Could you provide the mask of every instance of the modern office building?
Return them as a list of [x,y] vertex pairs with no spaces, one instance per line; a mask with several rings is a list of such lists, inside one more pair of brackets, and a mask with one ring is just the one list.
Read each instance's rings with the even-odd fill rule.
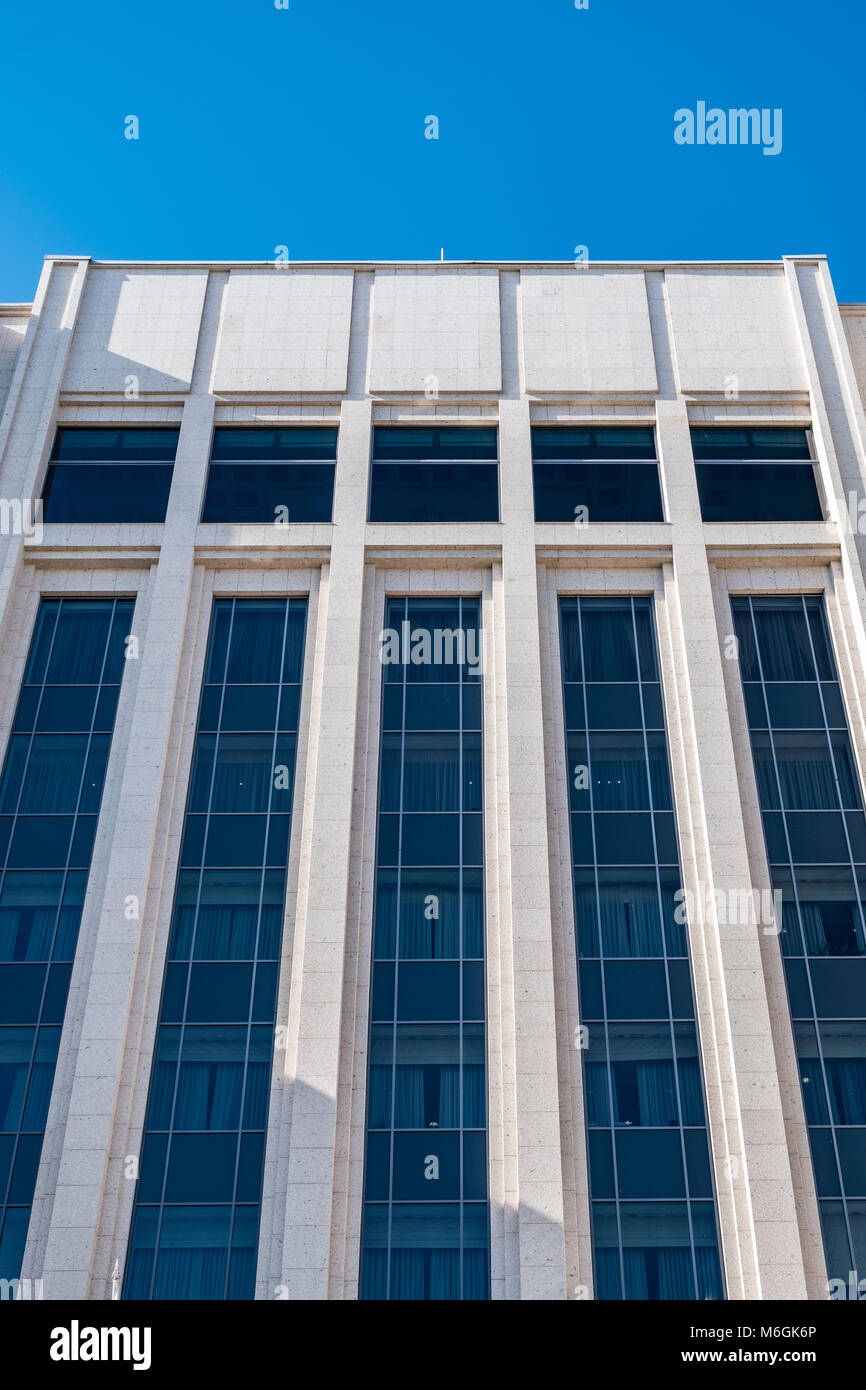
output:
[[746,264],[128,264],[48,257],[33,304],[0,307],[0,1278],[40,1280],[45,1299],[531,1300],[822,1299],[866,1291],[866,308],[839,305],[822,255]]

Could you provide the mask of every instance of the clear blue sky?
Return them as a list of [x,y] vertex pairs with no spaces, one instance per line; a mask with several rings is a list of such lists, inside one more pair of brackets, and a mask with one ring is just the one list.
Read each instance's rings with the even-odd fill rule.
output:
[[[31,300],[45,252],[89,253],[98,259],[269,259],[285,243],[292,259],[437,259],[442,245],[447,259],[565,259],[586,244],[591,259],[755,259],[826,250],[840,300],[866,300],[864,137],[866,133],[866,21],[862,0],[643,0],[590,0],[586,11],[567,0],[295,0],[285,12],[269,0],[159,0],[20,3],[5,2],[0,90],[0,301]],[[783,108],[783,148],[775,158],[752,146],[679,146],[673,141],[674,110],[699,102],[721,107]],[[140,140],[124,139],[124,117],[139,116]],[[439,116],[440,140],[424,139],[424,117]]]

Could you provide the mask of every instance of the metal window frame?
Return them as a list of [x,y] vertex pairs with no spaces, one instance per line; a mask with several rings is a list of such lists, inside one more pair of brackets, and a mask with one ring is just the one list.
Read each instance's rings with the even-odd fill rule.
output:
[[[776,751],[775,733],[789,734],[798,732],[823,733],[830,757],[837,809],[842,821],[848,860],[835,862],[833,867],[846,867],[851,876],[860,924],[860,945],[866,943],[866,905],[863,894],[863,864],[859,873],[852,849],[847,818],[848,814],[866,815],[863,808],[863,786],[854,750],[849,719],[825,607],[824,594],[801,593],[794,595],[751,594],[731,596],[732,612],[748,614],[757,665],[759,683],[767,722],[766,728],[756,729],[749,723],[750,746],[757,775],[752,733],[767,734],[779,806],[771,812],[781,816],[787,857],[784,865],[775,865],[790,875],[792,900],[796,909],[802,955],[784,952],[779,938],[797,1066],[800,1072],[794,1028],[795,1020],[788,991],[786,959],[803,960],[811,1009],[811,1017],[795,1021],[808,1023],[814,1033],[817,1059],[820,1066],[827,1123],[819,1126],[806,1125],[807,1131],[814,1129],[830,1130],[839,1193],[824,1197],[819,1191],[815,1164],[812,1158],[813,1178],[827,1256],[827,1240],[824,1231],[824,1205],[831,1202],[840,1205],[848,1245],[851,1269],[856,1268],[855,1249],[849,1204],[866,1201],[866,1195],[846,1194],[836,1130],[859,1127],[837,1125],[834,1120],[829,1081],[820,1027],[821,1023],[858,1021],[866,1025],[866,1006],[861,1020],[841,1019],[819,1015],[817,1008],[811,961],[818,958],[808,952],[796,869],[832,866],[794,861],[788,825],[788,814],[807,815],[809,811],[790,811],[785,807]],[[808,683],[817,687],[823,724],[819,728],[806,730],[772,729],[767,685],[805,684],[801,681],[771,682],[766,679],[755,614],[757,601],[759,612],[765,599],[769,604],[793,597],[798,598],[808,638],[813,677]],[[855,810],[845,807],[832,750],[832,735],[841,731],[828,720],[821,674],[809,614],[810,610],[818,614],[832,670],[830,680],[838,685],[845,715],[845,732],[851,747],[861,806]],[[775,887],[775,876],[767,845],[767,856],[771,884]],[[745,678],[741,676],[741,686],[746,686]],[[860,957],[866,957],[866,950],[861,950]],[[761,806],[762,825],[764,810]]]
[[[631,594],[606,597],[562,594],[558,597],[558,619],[563,695],[567,684],[580,684],[583,696],[584,727],[589,783],[590,821],[593,861],[591,867],[595,889],[596,920],[598,925],[598,952],[604,1044],[604,1063],[607,1074],[607,1097],[610,1122],[607,1126],[590,1126],[587,1113],[584,1120],[589,1168],[589,1138],[592,1133],[610,1132],[613,1182],[613,1198],[593,1198],[588,1174],[593,1269],[597,1282],[596,1243],[596,1209],[605,1204],[615,1212],[619,1259],[620,1301],[627,1301],[623,1235],[623,1208],[633,1205],[684,1205],[686,1214],[693,1285],[697,1298],[699,1289],[693,1207],[702,1204],[712,1212],[716,1236],[715,1247],[721,1286],[725,1297],[725,1276],[719,1232],[717,1201],[711,1160],[710,1171],[712,1195],[708,1197],[693,1197],[690,1190],[685,1140],[686,1131],[705,1133],[710,1154],[709,1118],[700,1035],[696,1009],[691,957],[686,936],[686,957],[674,957],[669,953],[661,879],[662,871],[673,866],[661,863],[658,852],[653,792],[647,738],[648,733],[658,734],[660,730],[647,727],[643,684],[652,684],[644,676],[637,628],[636,603],[646,604],[655,665],[658,679],[659,653],[654,597]],[[604,962],[609,959],[603,952],[599,888],[599,871],[606,868],[627,870],[635,868],[654,871],[659,914],[662,956],[628,958],[629,960],[663,961],[668,1018],[650,1021],[668,1024],[674,1066],[677,1119],[684,1188],[683,1197],[641,1198],[620,1196],[616,1134],[629,1126],[617,1126],[609,1036],[611,1021],[617,1025],[641,1020],[611,1020],[608,1015]],[[588,682],[583,636],[583,615],[585,608],[599,602],[608,605],[616,602],[630,613],[636,676],[635,682],[614,682],[638,686],[641,714],[641,729],[621,731],[642,736],[645,764],[654,860],[652,864],[613,866],[599,865],[595,821],[596,812],[594,807],[587,686],[598,682]],[[686,1126],[683,1121],[682,1083],[677,1066],[676,1024],[688,1021],[695,1028],[704,1115],[703,1126]],[[677,1018],[673,1011],[670,975],[670,960],[688,961],[694,1014],[691,1020]],[[577,611],[581,667],[579,681],[566,682],[562,631],[563,613]],[[667,721],[662,728],[674,814],[674,827],[677,855],[676,869],[682,874],[682,862],[676,826],[676,806],[673,780],[671,776]],[[574,856],[571,835],[571,778],[568,742],[569,731],[563,705],[566,766],[569,770],[569,792],[568,803],[572,890],[574,894]],[[639,1126],[640,1130],[670,1132],[673,1126]],[[581,959],[577,914],[575,910],[578,974]],[[583,1085],[586,1090],[586,1056],[582,1060]],[[580,995],[580,982],[578,977],[578,999]]]
[[[486,997],[482,1019],[464,1019],[464,964],[480,962],[478,956],[467,957],[464,951],[463,906],[464,873],[467,868],[481,873],[482,922],[481,963],[486,968],[486,914],[484,910],[485,865],[465,864],[463,856],[464,736],[480,737],[482,769],[482,834],[485,817],[483,791],[483,705],[481,730],[463,728],[463,694],[467,676],[461,667],[459,681],[447,683],[458,688],[458,728],[431,732],[456,735],[460,770],[458,811],[459,821],[458,863],[454,865],[402,865],[402,836],[404,816],[411,813],[403,809],[406,735],[426,731],[406,728],[407,667],[404,663],[400,682],[381,682],[380,704],[383,709],[386,689],[397,687],[401,690],[401,718],[399,730],[380,728],[377,808],[376,885],[373,908],[374,934],[379,867],[396,873],[393,1013],[390,1020],[373,1019],[371,1007],[368,1024],[367,1079],[369,1089],[373,1027],[390,1027],[392,1034],[390,1102],[390,1124],[385,1128],[370,1129],[366,1106],[361,1241],[361,1291],[364,1277],[364,1238],[368,1206],[387,1210],[386,1302],[391,1296],[392,1233],[395,1207],[457,1207],[459,1211],[459,1302],[464,1300],[465,1207],[484,1211],[487,1240],[487,1300],[490,1296],[490,1191],[483,1200],[464,1198],[464,1133],[487,1133],[489,1126],[489,1061],[487,1053],[488,1034]],[[458,1019],[433,1019],[415,1020],[433,1026],[444,1024],[458,1027],[458,1101],[459,1127],[440,1132],[458,1134],[459,1194],[456,1198],[394,1200],[395,1135],[402,1133],[423,1133],[427,1130],[396,1125],[396,1093],[397,1041],[400,1027],[414,1021],[397,1018],[400,965],[421,963],[425,960],[400,956],[400,905],[404,867],[410,870],[429,868],[433,873],[440,869],[457,870],[460,923],[459,956],[440,959],[458,964]],[[397,864],[380,866],[378,852],[378,824],[383,772],[382,743],[386,733],[399,735],[401,754]],[[464,1082],[464,1030],[467,1025],[484,1029],[484,1081],[485,1099],[483,1127],[465,1125]],[[366,1199],[367,1139],[370,1134],[390,1133],[387,1200],[372,1202]],[[441,595],[442,605],[457,604],[458,628],[465,631],[464,604],[473,606],[479,632],[481,628],[481,596]],[[411,622],[412,597],[386,597],[386,623],[397,604],[402,604],[402,621]],[[371,966],[371,992],[377,961],[374,936]],[[485,1160],[489,1169],[489,1144],[485,1142]]]
[[[256,1202],[239,1201],[236,1196],[243,1140],[246,1134],[267,1134],[268,1118],[266,1113],[264,1128],[246,1129],[244,1123],[252,1032],[254,1028],[271,1027],[271,1063],[272,1065],[276,1022],[276,997],[274,1004],[274,1017],[270,1024],[254,1017],[255,988],[259,965],[275,963],[271,957],[259,958],[266,876],[279,867],[267,863],[267,852],[274,790],[272,780],[266,812],[262,862],[260,866],[252,865],[234,866],[259,872],[259,888],[254,953],[248,962],[253,967],[248,1003],[247,1018],[227,1025],[245,1028],[244,1068],[237,1127],[230,1130],[192,1130],[178,1128],[175,1124],[184,1039],[188,1030],[203,1026],[200,1020],[191,1023],[187,1017],[193,963],[223,963],[227,958],[209,958],[199,961],[195,954],[196,937],[200,920],[202,885],[207,868],[229,868],[233,866],[208,866],[203,861],[195,866],[178,865],[172,914],[172,929],[166,951],[162,986],[142,1139],[142,1152],[146,1138],[151,1134],[165,1134],[167,1139],[159,1199],[139,1202],[137,1181],[130,1224],[130,1236],[122,1297],[127,1298],[134,1249],[133,1239],[139,1210],[156,1210],[157,1217],[152,1260],[147,1294],[138,1296],[150,1300],[154,1298],[162,1232],[167,1208],[179,1209],[220,1207],[230,1211],[222,1300],[231,1302],[230,1284],[234,1234],[238,1208],[257,1211],[255,1249],[259,1240],[265,1152],[263,1144],[259,1197]],[[216,744],[210,770],[203,850],[206,845],[212,816],[223,814],[212,809],[217,763],[217,755],[227,685],[251,687],[274,682],[227,682],[228,664],[235,616],[239,605],[260,603],[261,599],[253,596],[237,595],[230,598],[214,597],[211,610],[207,650],[199,695],[196,731],[192,756],[194,760],[199,733],[214,737]],[[233,1198],[228,1202],[210,1200],[181,1202],[165,1199],[173,1137],[194,1134],[236,1134],[235,1158],[231,1189]],[[195,910],[189,945],[189,954],[178,961],[187,965],[182,1011],[179,1020],[164,1023],[162,1017],[169,967],[176,962],[171,952],[181,872],[191,870],[197,874]],[[156,1076],[157,1052],[162,1027],[171,1027],[179,1030],[169,1123],[166,1129],[152,1130],[147,1123]],[[272,735],[272,759],[276,758],[277,743],[288,731],[279,729],[280,715],[285,690],[303,684],[304,647],[302,642],[298,681],[285,681],[285,663],[290,613],[302,606],[306,623],[308,604],[306,597],[287,596],[276,601],[284,605],[277,702]],[[229,625],[225,651],[225,660],[219,681],[208,681],[208,663],[220,605],[229,605]],[[216,729],[200,730],[199,725],[206,688],[216,686],[221,690]],[[190,776],[184,815],[184,828],[190,815],[202,813],[189,811],[194,784]],[[284,913],[287,887],[286,865],[283,866],[282,909]],[[297,786],[294,766],[292,772],[293,796]],[[290,809],[289,834],[291,838],[293,813]],[[269,730],[257,729],[249,732],[269,734]],[[224,731],[230,734],[247,732],[233,729]],[[295,760],[299,734],[295,733]]]

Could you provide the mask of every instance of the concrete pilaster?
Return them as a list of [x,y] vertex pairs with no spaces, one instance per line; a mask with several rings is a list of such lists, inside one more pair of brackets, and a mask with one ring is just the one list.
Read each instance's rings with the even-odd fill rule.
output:
[[273,1271],[273,1284],[285,1287],[289,1299],[323,1299],[327,1297],[335,1157],[336,1101],[339,1070],[344,961],[351,863],[351,820],[358,706],[365,535],[357,520],[365,515],[371,420],[370,401],[346,400],[342,409],[334,499],[334,536],[329,563],[323,567],[308,741],[308,776],[304,792],[303,823],[285,1077],[291,1088],[291,1113],[282,1269]]
[[501,919],[510,933],[515,1029],[515,1070],[520,1300],[560,1300],[566,1297],[561,1144],[557,1074],[555,1004],[548,854],[538,597],[534,534],[529,404],[524,400],[502,400],[500,408],[500,456],[502,551],[499,609],[502,621],[507,699],[505,766],[499,794],[508,823],[503,845],[508,862],[507,875],[498,869],[508,888]]
[[[94,1252],[102,1218],[106,1185],[125,1157],[113,1151],[113,1128],[136,969],[148,920],[153,843],[166,768],[166,754],[177,686],[195,558],[194,543],[209,461],[214,401],[209,392],[207,362],[202,362],[192,392],[185,402],[175,468],[158,563],[152,578],[145,617],[139,608],[133,616],[132,633],[139,640],[135,698],[125,747],[113,749],[107,777],[120,766],[120,789],[110,825],[101,815],[94,858],[104,850],[104,838],[109,839],[105,882],[89,881],[61,1048],[61,1059],[48,1118],[44,1155],[51,1151],[62,1131],[62,1155],[54,1182],[42,1163],[36,1197],[46,1207],[41,1221],[31,1227],[23,1268],[43,1278],[47,1298],[107,1297],[112,1268],[94,1268]],[[220,287],[218,279],[211,287],[210,322],[212,347]],[[128,916],[130,899],[138,900],[137,917]]]
[[[805,1298],[805,1278],[758,933],[761,928],[752,923],[721,922],[706,912],[702,923],[689,922],[706,1083],[723,1119],[723,1128],[710,1126],[729,1296],[749,1298]],[[657,401],[658,445],[666,479],[673,534],[673,570],[667,584],[673,647],[680,646],[689,693],[680,705],[680,726],[698,754],[699,786],[692,786],[689,810],[679,807],[682,838],[691,851],[703,905],[720,893],[733,904],[751,887],[751,874],[728,714],[709,567],[705,550],[685,401]],[[691,831],[682,834],[686,818]]]

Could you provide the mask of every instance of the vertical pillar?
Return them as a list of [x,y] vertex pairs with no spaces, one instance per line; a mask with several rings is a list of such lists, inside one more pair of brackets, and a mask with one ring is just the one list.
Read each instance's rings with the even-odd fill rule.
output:
[[[859,507],[866,494],[866,420],[826,260],[809,261],[784,260],[788,289],[809,388],[812,429],[817,447],[819,472],[831,520],[831,537],[839,540],[843,575],[860,614],[866,614],[866,526]],[[861,660],[866,662],[866,627],[861,616],[854,629]]]
[[[759,937],[760,928],[751,923],[720,923],[714,918],[690,925],[705,1072],[710,1100],[715,1177],[729,1296],[751,1299],[805,1299],[806,1282]],[[685,667],[679,674],[679,723],[688,759],[697,759],[700,776],[679,816],[688,818],[693,864],[705,903],[709,892],[735,904],[752,884],[708,562],[704,542],[685,400],[680,398],[657,401],[658,444],[666,479],[673,538],[673,571],[666,581],[673,651],[685,655]]]
[[[52,446],[58,400],[88,266],[87,260],[59,262],[48,258],[44,266],[0,426],[0,493],[3,499],[34,503],[38,496],[43,467]],[[23,557],[23,536],[19,533],[0,537],[0,637],[5,637],[10,611],[10,596],[20,576]]]
[[498,606],[504,648],[506,741],[499,793],[505,804],[505,863],[499,865],[503,923],[510,925],[515,1033],[515,1068],[518,1225],[520,1300],[564,1300],[566,1295],[563,1193],[550,892],[539,625],[529,404],[525,399],[503,399],[500,404],[500,477],[502,532],[502,568]]
[[327,1298],[335,1165],[336,1101],[339,1072],[346,928],[350,890],[352,809],[359,692],[366,504],[372,406],[367,399],[346,399],[342,404],[335,483],[333,540],[329,565],[324,566],[319,598],[305,787],[303,791],[303,821],[290,996],[286,1078],[292,1090],[282,1267],[272,1275],[290,1300],[323,1300]]
[[[105,883],[89,881],[46,1134],[45,1152],[60,1143],[61,1155],[53,1193],[43,1159],[35,1200],[43,1206],[42,1222],[32,1224],[23,1269],[44,1280],[46,1296],[55,1300],[109,1296],[111,1267],[96,1268],[94,1258],[110,1171],[117,1182],[124,1155],[112,1154],[112,1137],[141,936],[149,920],[151,863],[195,561],[195,537],[207,473],[215,402],[208,385],[224,276],[210,276],[199,350],[191,391],[185,402],[159,560],[151,581],[146,615],[138,608],[133,618],[133,633],[139,641],[139,668],[126,748],[113,748],[108,777],[120,767],[120,786],[112,824],[100,824],[97,841],[108,836]],[[131,921],[125,911],[130,897],[138,899],[138,917]]]

